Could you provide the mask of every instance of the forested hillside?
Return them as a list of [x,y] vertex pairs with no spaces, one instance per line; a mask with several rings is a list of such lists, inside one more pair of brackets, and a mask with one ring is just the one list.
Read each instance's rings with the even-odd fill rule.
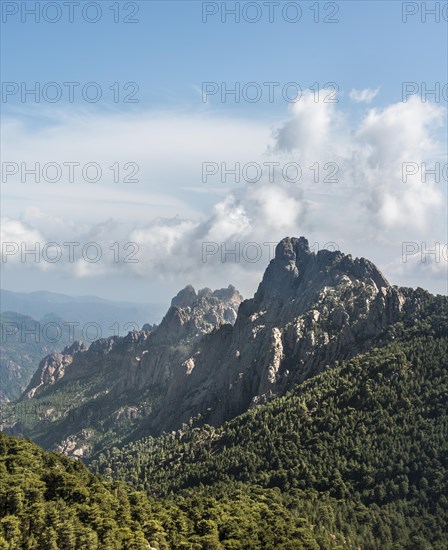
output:
[[[29,440],[0,435],[0,550],[180,550],[287,550],[446,550],[448,543],[448,299],[419,290],[392,288],[370,262],[336,254],[313,256],[303,240],[283,242],[254,299],[242,303],[233,286],[212,296],[207,288],[197,294],[188,287],[178,295],[161,325],[154,331],[131,332],[127,337],[96,341],[88,350],[77,351],[66,365],[44,360],[41,373],[32,384],[35,391],[16,405],[37,405],[52,397],[39,422],[27,413],[17,426],[49,447],[62,440],[64,455],[43,450]],[[175,397],[183,393],[191,405],[177,418],[187,418],[177,431],[152,431],[152,408],[157,404],[159,416],[180,406]],[[87,403],[107,406],[97,423],[71,413]],[[206,396],[218,413],[244,394],[245,398],[223,423],[208,414]],[[61,376],[46,385],[44,374],[61,367]],[[210,313],[216,312],[219,328],[208,329]],[[235,325],[222,324],[226,311],[236,317]],[[242,330],[241,319],[250,321],[250,331]],[[202,370],[200,355],[206,351],[206,368]],[[190,359],[179,365],[179,352]]]
[[217,429],[208,426],[202,429],[189,426],[158,439],[148,438],[129,445],[122,450],[114,449],[98,457],[93,466],[106,475],[129,481],[153,495],[172,495],[183,489],[207,486],[231,487],[235,481],[267,488],[278,487],[290,499],[305,491],[317,502],[330,498],[338,506],[336,516],[322,514],[320,521],[327,527],[334,526],[362,548],[444,549],[448,547],[448,398],[448,327],[446,309],[442,308],[425,322],[408,330],[397,324],[392,335],[396,342],[344,363],[298,386],[286,396],[256,408]]
[[370,260],[328,250],[312,251],[307,240],[302,238],[284,238],[277,246],[275,253],[253,298],[243,301],[239,292],[232,286],[214,291],[205,288],[197,292],[189,285],[179,292],[161,323],[155,329],[130,332],[127,336],[96,340],[86,349],[80,348],[56,358],[50,356],[44,359],[19,403],[5,407],[4,419],[0,425],[8,434],[29,437],[44,448],[89,460],[92,456],[149,435],[156,437],[180,428],[192,418],[200,419],[198,426],[207,424],[217,427],[255,406],[284,395],[294,387],[330,367],[392,341],[393,327],[402,324],[407,327],[426,320],[443,306],[444,300],[423,290],[392,286]]
[[30,441],[0,434],[0,549],[73,550],[86,549],[310,549],[444,549],[448,546],[447,401],[448,328],[443,307],[422,323],[408,330],[398,324],[393,329],[394,343],[345,362],[300,385],[285,396],[254,409],[217,429],[207,426],[202,429],[186,425],[180,430],[155,439],[148,438],[99,456],[92,466],[104,473],[108,481],[89,471],[80,461],[44,451]]
[[215,487],[213,492],[204,489],[188,493],[173,500],[151,499],[121,483],[109,483],[90,472],[80,461],[44,451],[30,441],[0,434],[0,550],[30,549],[34,550],[145,550],[277,548],[287,550],[318,550],[322,548],[337,548],[344,538],[332,528],[328,530],[320,525],[321,512],[334,515],[334,511],[326,500],[319,502],[302,494],[299,499],[285,498],[278,489],[264,489],[242,485]]

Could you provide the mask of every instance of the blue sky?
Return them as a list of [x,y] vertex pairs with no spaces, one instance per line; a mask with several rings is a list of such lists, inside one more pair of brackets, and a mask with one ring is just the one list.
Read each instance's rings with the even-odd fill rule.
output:
[[[405,105],[402,101],[402,82],[424,83],[430,88],[447,84],[447,27],[442,10],[440,22],[422,22],[421,3],[409,3],[420,10],[402,23],[403,2],[372,1],[318,2],[321,18],[336,6],[338,23],[313,22],[317,3],[301,1],[302,19],[296,23],[285,22],[277,9],[274,23],[269,23],[265,4],[260,22],[221,23],[219,14],[202,23],[203,2],[146,1],[129,4],[138,6],[138,24],[114,23],[112,10],[118,3],[102,1],[103,18],[94,24],[81,20],[78,7],[72,24],[65,13],[60,22],[20,22],[20,13],[9,16],[2,24],[2,83],[98,82],[105,98],[91,105],[77,94],[75,101],[23,103],[15,95],[2,100],[4,162],[95,161],[104,166],[132,161],[140,164],[139,184],[113,186],[109,179],[94,186],[78,180],[74,186],[3,182],[2,218],[7,220],[4,239],[50,240],[63,239],[128,242],[140,238],[142,255],[140,266],[78,266],[4,262],[2,287],[20,291],[46,289],[128,299],[168,297],[185,284],[223,286],[232,283],[250,295],[269,258],[256,263],[202,262],[201,245],[206,239],[218,242],[262,242],[300,233],[319,243],[338,242],[342,250],[371,257],[392,281],[446,293],[446,262],[401,261],[402,242],[446,243],[446,180],[432,186],[417,182],[399,191],[398,170],[388,152],[408,162],[446,162],[446,100],[422,102],[419,93]],[[292,190],[282,184],[247,188],[216,183],[206,188],[201,180],[202,162],[260,162],[274,159],[280,162],[300,162],[302,166],[338,160],[349,191],[309,186],[304,180]],[[233,83],[298,82],[305,94],[294,107],[277,94],[273,103],[268,102],[265,87],[261,102],[221,102],[218,93],[203,103],[202,82]],[[330,81],[338,84],[337,105],[307,104],[307,88],[317,82],[321,87]],[[138,83],[138,103],[112,102],[112,83]],[[131,9],[126,2],[119,2],[120,9]],[[256,220],[261,216],[267,221],[263,226]]]
[[[439,82],[446,67],[446,24],[429,21],[422,25],[420,14],[409,16],[406,25],[402,21],[402,1],[347,1],[338,3],[339,11],[334,17],[339,23],[313,23],[312,2],[302,2],[303,18],[296,23],[285,22],[280,15],[270,24],[265,9],[262,19],[254,24],[243,21],[236,25],[231,18],[224,25],[218,16],[209,16],[207,24],[202,23],[202,1],[151,1],[138,2],[137,24],[113,23],[112,2],[99,2],[103,7],[103,18],[97,23],[87,23],[78,16],[72,25],[65,18],[53,24],[42,21],[37,25],[30,16],[26,24],[19,22],[19,14],[9,17],[7,23],[2,25],[3,39],[2,79],[8,81],[72,81],[104,83],[134,81],[140,85],[140,105],[171,108],[181,105],[199,108],[196,90],[203,81],[232,82],[297,81],[304,87],[316,82],[335,81],[345,93],[352,88],[382,87],[378,105],[401,99],[401,85],[402,81]],[[271,114],[286,107],[281,103],[275,103],[266,111],[266,101],[254,105],[246,104],[240,107],[249,115]],[[228,110],[235,109],[235,104],[218,104],[214,107]],[[323,16],[329,14],[329,9],[322,9]]]

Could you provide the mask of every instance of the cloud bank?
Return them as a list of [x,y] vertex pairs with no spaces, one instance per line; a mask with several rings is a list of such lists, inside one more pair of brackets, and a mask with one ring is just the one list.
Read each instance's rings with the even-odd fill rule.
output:
[[[354,123],[338,103],[315,102],[312,94],[305,93],[291,108],[285,120],[274,123],[223,117],[212,113],[149,113],[136,119],[115,115],[60,117],[37,129],[16,120],[7,120],[5,130],[8,146],[2,157],[15,162],[78,161],[82,164],[94,160],[104,166],[109,178],[94,184],[77,179],[73,184],[20,182],[20,174],[3,185],[7,216],[2,225],[2,242],[66,242],[97,242],[105,253],[96,264],[80,258],[71,263],[66,257],[53,264],[42,262],[28,265],[34,270],[59,270],[76,277],[105,277],[115,269],[131,277],[185,282],[226,280],[252,289],[270,258],[269,244],[289,235],[308,235],[318,248],[331,241],[347,251],[362,251],[396,274],[412,265],[402,266],[401,243],[408,240],[431,242],[446,240],[446,183],[443,172],[446,145],[442,139],[446,110],[440,105],[413,98],[406,103],[391,104],[383,108],[368,108]],[[114,183],[106,169],[113,164],[131,161],[139,164],[139,183]],[[114,244],[136,243],[138,263],[117,261],[109,248]],[[236,181],[232,172],[251,163],[265,168],[257,182]],[[241,249],[249,243],[258,243],[264,255],[256,262],[242,256]],[[370,103],[378,90],[351,91],[353,101]],[[203,163],[215,163],[219,172],[203,182]],[[204,260],[204,243],[216,243],[220,248]],[[423,173],[440,162],[440,181]],[[443,269],[427,271],[428,277],[444,277]],[[4,268],[18,260],[10,255]],[[230,254],[239,247],[240,254]]]

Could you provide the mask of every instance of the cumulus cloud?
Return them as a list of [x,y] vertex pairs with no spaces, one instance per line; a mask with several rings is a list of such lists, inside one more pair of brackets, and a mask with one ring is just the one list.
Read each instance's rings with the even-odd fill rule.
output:
[[[28,223],[8,220],[3,225],[7,230],[6,237],[22,246],[22,242],[40,242],[42,248],[47,243],[57,243],[63,254],[56,264],[43,258],[34,266],[39,269],[48,269],[47,264],[78,277],[106,275],[109,270],[120,270],[128,275],[162,280],[166,277],[192,277],[200,271],[211,274],[223,270],[222,260],[224,256],[232,274],[250,269],[259,271],[261,265],[242,257],[249,243],[258,247],[262,255],[259,259],[265,266],[271,258],[274,245],[291,230],[300,231],[305,217],[306,203],[299,188],[292,190],[285,184],[274,187],[265,183],[232,192],[214,205],[210,214],[194,219],[182,218],[178,216],[171,218],[157,218],[146,224],[131,224],[113,220],[75,227],[71,224],[45,224],[45,215],[35,209],[27,211],[29,219],[47,228],[43,234]],[[230,252],[239,250],[237,255]],[[18,252],[15,258],[21,258]]]
[[370,103],[376,97],[379,92],[379,88],[373,89],[367,88],[362,90],[352,89],[349,94],[350,99],[351,99],[357,103]]
[[[405,103],[392,104],[382,109],[370,109],[355,127],[350,127],[335,105],[314,104],[310,94],[304,104],[305,108],[293,107],[290,120],[281,126],[276,135],[276,149],[285,153],[292,153],[302,161],[304,168],[317,163],[323,175],[325,163],[336,166],[331,188],[334,193],[343,188],[349,188],[356,199],[355,208],[363,213],[378,231],[386,231],[395,228],[427,227],[434,214],[444,216],[444,201],[443,186],[432,177],[425,178],[423,173],[425,162],[430,165],[443,160],[443,143],[436,140],[437,131],[443,124],[447,111],[438,104],[424,103],[415,98]],[[314,182],[311,177],[315,172],[308,171],[308,186],[313,187]]]
[[299,159],[310,158],[317,155],[319,151],[328,146],[337,121],[337,112],[335,108],[335,103],[323,101],[315,101],[314,94],[306,91],[297,102],[292,105],[290,119],[280,126],[275,132],[276,146],[276,151],[294,152]]
[[45,242],[41,232],[28,224],[16,219],[2,218],[0,226],[1,258],[2,263],[11,262],[17,263],[21,261],[21,255],[27,251],[35,249],[36,245]]
[[[444,109],[434,104],[422,103],[416,99],[405,103],[400,103],[389,106],[381,110],[372,109],[358,127],[354,137],[356,141],[359,161],[357,169],[359,180],[367,184],[368,193],[364,203],[375,220],[377,227],[387,229],[394,227],[427,227],[431,219],[437,211],[442,214],[444,206],[443,186],[434,179],[429,178],[425,181],[423,173],[425,160],[430,164],[440,161],[443,157],[441,145],[434,138],[436,131],[443,123],[445,115]],[[410,166],[415,167],[416,173],[412,175],[407,174]]]
[[423,103],[417,98],[412,97],[410,101],[393,104],[383,109],[371,109],[362,121],[357,130],[356,137],[362,144],[369,148],[369,161],[372,166],[385,167],[405,159],[421,159],[436,152],[437,145],[433,137],[435,129],[442,125],[446,112],[443,108],[436,104],[427,102]]
[[[121,115],[104,117],[71,117],[35,130],[24,123],[10,121],[7,130],[12,137],[4,158],[29,161],[76,160],[82,163],[93,159],[98,148],[98,161],[107,167],[115,162],[134,161],[140,164],[139,184],[115,184],[109,180],[95,184],[78,181],[73,185],[24,183],[4,184],[8,218],[2,240],[98,242],[104,252],[100,262],[88,262],[82,258],[73,263],[64,260],[50,267],[79,278],[106,277],[115,272],[142,279],[212,285],[233,282],[247,293],[259,279],[272,254],[271,245],[287,235],[305,234],[321,248],[324,243],[335,242],[346,251],[358,251],[387,266],[394,264],[390,255],[400,258],[402,241],[414,238],[428,241],[446,231],[446,203],[442,185],[429,177],[425,183],[422,177],[421,163],[443,162],[444,145],[439,136],[446,112],[442,106],[412,98],[406,103],[391,104],[381,109],[370,109],[353,122],[337,103],[315,102],[313,94],[306,93],[291,107],[287,119],[276,124],[218,116],[213,114],[149,113],[138,118],[125,118]],[[223,166],[234,168],[239,163],[269,163],[275,167],[272,173],[266,170],[255,183],[222,177]],[[258,263],[242,256],[242,248],[256,242],[263,254]],[[215,163],[218,173],[209,181],[203,182],[203,162]],[[138,262],[121,262],[133,249],[122,250],[126,243],[137,243]],[[300,178],[286,178],[284,166],[300,166]],[[115,261],[113,243],[120,243],[120,261]],[[403,163],[412,163],[412,170],[403,178]],[[207,249],[208,255],[204,262],[204,243],[215,243]],[[229,252],[240,248],[239,258]]]

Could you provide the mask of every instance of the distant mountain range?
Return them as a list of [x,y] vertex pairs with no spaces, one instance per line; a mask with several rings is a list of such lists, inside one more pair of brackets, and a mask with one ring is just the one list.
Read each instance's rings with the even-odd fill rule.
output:
[[97,323],[101,328],[101,336],[106,337],[113,335],[124,335],[135,327],[141,328],[144,323],[159,323],[166,309],[166,304],[158,303],[148,303],[142,302],[138,303],[106,300],[95,296],[80,296],[76,297],[63,294],[44,291],[25,293],[14,292],[0,289],[0,307],[1,313],[9,311],[29,316],[35,319],[41,319],[48,314],[53,314],[68,322],[76,322],[80,324],[79,328],[81,329],[90,323]]
[[131,330],[140,329],[143,325],[158,322],[162,317],[166,307],[160,304],[122,302],[105,300],[94,296],[84,296],[76,297],[44,291],[28,293],[17,293],[1,289],[0,292],[1,324],[0,361],[0,403],[17,399],[26,388],[37,369],[41,358],[53,352],[59,352],[77,340],[83,340],[89,344],[100,337],[115,335],[125,336]]
[[[0,404],[19,398],[28,384],[37,368],[42,356],[61,350],[70,342],[68,330],[59,332],[54,329],[63,325],[62,319],[54,315],[49,315],[38,321],[29,316],[13,312],[5,312],[0,314],[1,340],[0,345]],[[79,334],[76,330],[74,337],[79,338]]]

